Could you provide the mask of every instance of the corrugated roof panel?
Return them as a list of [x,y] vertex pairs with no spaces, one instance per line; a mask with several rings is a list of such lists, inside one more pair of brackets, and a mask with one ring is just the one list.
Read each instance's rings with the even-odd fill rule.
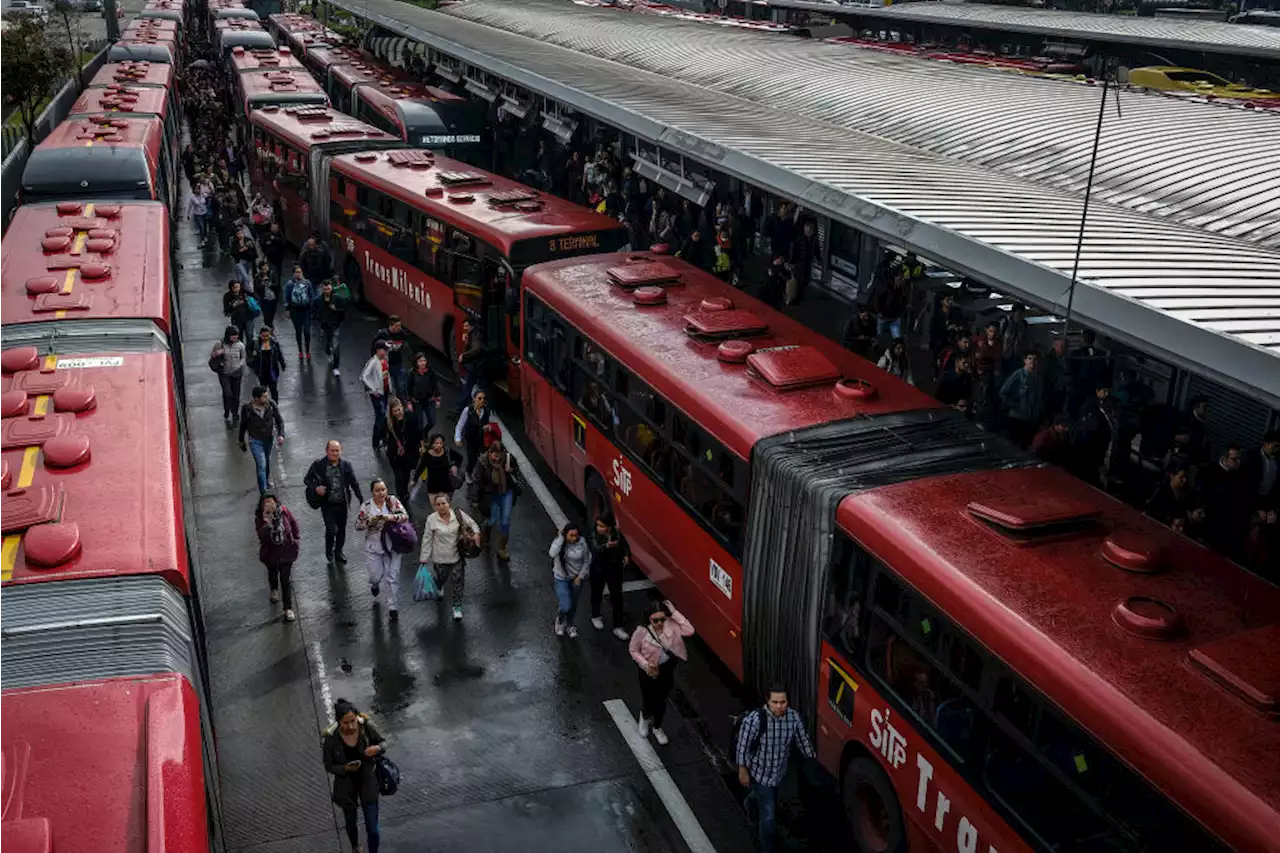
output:
[[[807,208],[904,245],[968,274],[1049,308],[1065,305],[1076,246],[1080,200],[1062,191],[709,90],[392,0],[340,0],[335,5],[636,134],[797,200]],[[1119,291],[1150,283],[1230,284],[1280,292],[1280,251],[1201,231],[1103,202],[1092,203],[1081,260],[1082,286],[1077,288],[1074,307],[1082,321],[1170,360],[1206,372],[1234,388],[1280,402],[1280,345],[1252,343],[1191,319],[1177,317]],[[1259,308],[1254,332],[1280,332],[1280,321]],[[1117,272],[1106,265],[1119,259],[1137,262]]]
[[[815,41],[782,40],[761,33],[715,30],[681,20],[622,14],[609,10],[543,0],[514,4],[500,0],[470,0],[446,8],[448,15],[516,33],[770,107],[777,108],[1077,194],[1086,188],[1101,94],[1100,88]],[[1127,91],[1119,94],[1120,107],[1107,106],[1094,183],[1095,198],[1215,232],[1280,248],[1280,114]]]
[[895,21],[930,23],[1096,41],[1170,47],[1280,59],[1280,31],[1267,27],[1180,19],[1110,15],[969,3],[906,3],[885,7],[849,6],[800,0],[768,0],[771,6],[819,11],[832,15],[846,14],[883,19],[891,25]]
[[5,689],[158,673],[180,673],[195,684],[195,651],[186,601],[178,591],[157,575],[137,576],[8,586],[0,598],[0,637],[3,643],[3,668],[0,672],[0,685]]

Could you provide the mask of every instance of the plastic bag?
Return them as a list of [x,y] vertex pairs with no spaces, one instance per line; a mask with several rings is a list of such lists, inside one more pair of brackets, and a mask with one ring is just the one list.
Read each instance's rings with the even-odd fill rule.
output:
[[418,602],[425,601],[435,601],[441,599],[441,593],[436,584],[430,565],[426,563],[421,563],[414,580],[413,591],[413,600]]

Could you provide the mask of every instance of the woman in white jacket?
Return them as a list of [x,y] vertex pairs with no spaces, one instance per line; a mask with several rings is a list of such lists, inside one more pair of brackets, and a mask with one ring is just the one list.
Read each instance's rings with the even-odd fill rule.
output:
[[889,349],[885,351],[877,363],[879,368],[905,381],[909,384],[914,385],[914,379],[908,356],[906,343],[904,338],[899,337],[894,339]]
[[465,557],[459,547],[461,535],[466,535],[478,545],[480,538],[480,527],[464,511],[451,509],[449,496],[445,494],[436,494],[433,499],[434,512],[427,517],[423,533],[420,563],[430,563],[433,567],[433,576],[438,588],[443,592],[445,583],[452,577],[453,581],[452,599],[454,620],[462,620],[461,602],[465,585]]
[[407,522],[408,516],[399,499],[390,494],[384,481],[375,477],[370,486],[371,497],[361,505],[355,523],[356,530],[365,532],[365,546],[367,567],[371,591],[375,605],[379,602],[381,587],[385,584],[388,594],[389,618],[393,621],[398,619],[398,599],[400,555],[387,547],[382,535],[386,523]]

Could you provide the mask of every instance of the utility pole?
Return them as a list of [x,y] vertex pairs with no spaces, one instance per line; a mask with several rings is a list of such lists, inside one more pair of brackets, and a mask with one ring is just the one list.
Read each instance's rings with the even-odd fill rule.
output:
[[117,0],[104,0],[104,13],[106,24],[107,40],[112,43],[118,41],[120,37],[119,22],[117,7]]

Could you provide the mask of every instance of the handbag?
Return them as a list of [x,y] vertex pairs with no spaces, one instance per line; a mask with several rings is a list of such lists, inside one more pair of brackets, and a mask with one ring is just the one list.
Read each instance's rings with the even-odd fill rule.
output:
[[211,354],[208,363],[210,370],[221,375],[225,362],[225,350],[217,353]]
[[421,562],[415,576],[413,588],[413,600],[418,602],[438,600],[442,597],[429,564]]
[[457,537],[457,549],[460,556],[467,559],[473,559],[480,556],[481,548],[472,535],[468,534],[469,524],[474,525],[473,521],[459,511],[455,511],[458,516],[459,526]]
[[393,522],[385,524],[381,533],[383,548],[391,552],[401,554],[411,553],[418,548],[418,535],[411,521],[405,521]]
[[396,793],[401,781],[401,771],[393,761],[387,758],[382,754],[375,756],[375,773],[378,785],[379,793],[384,796],[391,796]]

